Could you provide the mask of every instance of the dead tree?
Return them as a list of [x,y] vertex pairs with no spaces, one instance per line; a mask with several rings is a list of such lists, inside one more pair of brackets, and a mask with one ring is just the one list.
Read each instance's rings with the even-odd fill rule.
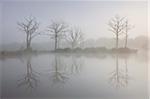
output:
[[18,23],[20,30],[22,30],[26,35],[26,47],[27,51],[29,49],[31,49],[31,43],[33,39],[34,38],[38,35],[40,34],[36,31],[39,29],[39,24],[35,18],[33,17],[28,17],[30,18],[25,18],[25,21],[23,22],[18,22]]
[[126,18],[122,17],[116,16],[114,18],[110,19],[109,24],[108,22],[109,30],[115,35],[116,43],[116,49],[118,49],[119,36],[122,34],[125,26],[123,25],[125,25],[124,20]]
[[68,41],[71,45],[72,49],[74,49],[75,48],[83,42],[83,34],[80,28],[71,28],[71,29],[68,33],[67,38],[66,36],[67,43]]
[[128,20],[126,18],[125,25],[125,31],[124,29],[125,37],[125,43],[124,48],[127,48],[128,39],[128,35],[129,31],[133,28],[133,26],[129,24]]
[[65,37],[65,34],[68,30],[68,24],[67,26],[64,22],[60,22],[52,21],[51,25],[48,27],[49,35],[53,40],[54,38],[55,51],[57,49],[59,45],[59,41]]

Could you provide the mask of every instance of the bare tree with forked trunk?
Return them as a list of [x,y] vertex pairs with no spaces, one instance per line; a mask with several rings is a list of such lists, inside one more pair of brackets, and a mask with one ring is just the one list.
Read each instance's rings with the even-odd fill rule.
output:
[[125,22],[125,18],[123,17],[116,16],[110,19],[108,24],[109,28],[110,31],[115,35],[116,43],[116,49],[118,49],[119,36],[122,34],[125,27],[125,23],[123,22]]
[[31,43],[34,38],[39,35],[39,32],[36,31],[39,29],[39,24],[36,19],[35,17],[27,17],[29,18],[25,18],[25,21],[19,22],[18,21],[19,29],[22,30],[26,35],[26,48],[27,50],[31,49]]
[[54,38],[54,42],[55,48],[54,47],[55,51],[57,49],[59,45],[59,41],[64,38],[65,38],[65,34],[68,30],[68,25],[63,22],[57,21],[52,21],[52,22],[48,28],[49,33],[48,34],[53,40]]

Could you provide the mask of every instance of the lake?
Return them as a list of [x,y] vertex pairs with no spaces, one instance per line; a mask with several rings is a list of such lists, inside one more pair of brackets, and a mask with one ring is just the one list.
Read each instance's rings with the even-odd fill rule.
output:
[[86,55],[74,54],[47,53],[46,53],[41,54],[31,54],[27,55],[19,56],[6,57],[0,60],[1,68],[1,83],[2,87],[1,93],[2,99],[61,99],[148,99],[148,63],[146,54],[128,54],[130,55],[124,54],[90,54]]

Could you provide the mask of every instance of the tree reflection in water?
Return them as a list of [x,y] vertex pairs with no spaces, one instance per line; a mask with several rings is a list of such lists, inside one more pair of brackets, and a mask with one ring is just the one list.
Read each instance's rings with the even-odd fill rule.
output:
[[72,61],[71,59],[72,63],[71,64],[71,72],[72,74],[76,73],[80,73],[82,65],[83,65],[83,60],[80,59],[82,58],[78,58],[74,56],[71,56]]
[[[56,55],[54,61],[55,62],[54,65],[54,70],[52,71],[53,73],[52,77],[53,79],[53,83],[59,83],[57,82],[61,83],[65,83],[65,81],[69,78],[67,73],[65,72],[63,68],[64,67],[64,63],[63,65],[62,63],[59,56]],[[62,68],[61,69],[61,67],[62,67]]]
[[78,60],[77,57],[73,56],[71,56],[68,58],[63,56],[57,55],[55,55],[54,58],[54,60],[52,64],[52,69],[49,73],[51,74],[50,78],[51,76],[52,85],[63,84],[64,84],[69,80],[70,76],[76,73],[79,73],[82,65],[80,58]]
[[31,91],[36,88],[38,84],[38,79],[37,81],[38,75],[38,73],[33,70],[31,62],[31,55],[28,55],[27,60],[26,58],[26,63],[27,69],[26,67],[26,72],[23,77],[22,79],[18,80],[18,87],[24,87],[28,90],[32,90]]
[[125,81],[125,84],[127,87],[128,83],[128,77],[129,79],[128,74],[128,70],[127,63],[127,59],[123,60],[125,61],[125,79],[124,77]]
[[128,85],[129,77],[128,72],[127,61],[127,57],[124,58],[124,64],[126,64],[121,66],[125,66],[124,70],[121,69],[119,63],[119,59],[118,54],[115,55],[116,67],[114,71],[110,73],[111,77],[110,75],[109,82],[116,88],[121,88],[129,86]]

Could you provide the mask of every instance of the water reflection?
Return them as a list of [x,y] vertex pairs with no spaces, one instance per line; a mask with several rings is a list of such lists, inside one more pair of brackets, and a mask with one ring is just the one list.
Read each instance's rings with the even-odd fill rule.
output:
[[128,69],[128,59],[125,57],[124,61],[125,65],[125,79],[124,77],[125,81],[125,85],[127,86],[129,82],[129,78]]
[[53,74],[52,73],[53,82],[54,84],[59,83],[65,83],[68,78],[69,78],[67,73],[66,72],[63,67],[64,67],[64,65],[61,61],[60,56],[56,56],[58,55],[54,56],[53,70],[52,72]]
[[[73,54],[69,54],[65,55],[58,53],[52,53],[50,54],[41,54],[35,57],[32,55],[23,55],[23,62],[16,58],[12,59],[7,59],[3,68],[4,72],[2,80],[3,80],[2,91],[2,95],[6,98],[10,96],[19,97],[49,97],[50,99],[53,97],[63,97],[68,96],[72,97],[77,96],[81,96],[85,97],[92,96],[104,96],[104,98],[109,99],[111,95],[113,99],[121,99],[125,96],[130,96],[124,98],[131,99],[138,99],[134,97],[140,97],[138,96],[145,97],[146,95],[146,67],[147,69],[146,63],[137,60],[137,57],[134,55],[121,55],[117,54],[101,55],[96,55],[100,57],[86,56]],[[136,80],[136,82],[132,81],[130,75]],[[116,88],[122,88],[118,90],[120,92],[116,91]],[[21,79],[17,77],[21,74]],[[110,85],[108,85],[108,78],[109,80]],[[141,71],[143,72],[137,72],[137,70]],[[111,88],[107,87],[111,85]],[[115,98],[119,96],[121,98]],[[36,72],[37,70],[40,74]],[[107,74],[110,73],[110,75]]]
[[32,59],[30,54],[29,56],[28,54],[26,61],[26,72],[22,78],[23,79],[18,80],[18,87],[24,87],[28,90],[32,90],[36,88],[38,84],[38,74],[35,70],[34,72],[31,62]]
[[78,59],[77,57],[72,55],[67,57],[58,55],[54,55],[54,60],[52,64],[52,68],[49,72],[51,76],[50,77],[51,79],[50,80],[52,81],[52,85],[63,84],[64,84],[69,80],[71,76],[75,74],[80,73],[82,65],[83,65],[82,61],[79,57]]
[[72,74],[76,73],[80,73],[81,72],[81,68],[83,65],[83,60],[81,60],[81,57],[78,58],[74,56],[71,56],[71,60],[72,58],[71,62],[72,60],[71,71]]
[[[114,71],[110,73],[110,75],[109,82],[116,88],[124,88],[128,86],[129,80],[128,67],[128,63],[127,58],[128,60],[128,55],[126,55],[122,57],[124,61],[124,63],[122,64],[118,64],[120,63],[120,59],[119,54],[115,54],[115,70],[112,70]],[[123,65],[123,69],[121,68]]]

